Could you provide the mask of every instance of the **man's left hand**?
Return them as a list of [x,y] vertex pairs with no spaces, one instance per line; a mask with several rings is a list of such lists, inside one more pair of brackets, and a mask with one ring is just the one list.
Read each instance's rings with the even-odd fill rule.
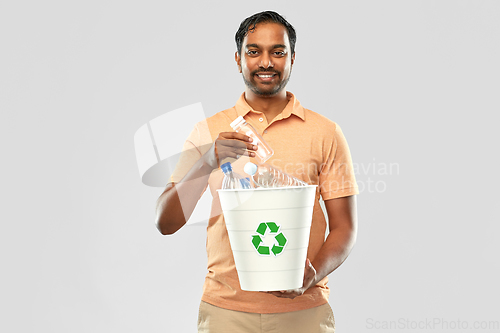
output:
[[303,285],[301,288],[288,290],[277,291],[273,291],[267,292],[277,297],[288,298],[293,299],[298,296],[301,296],[308,289],[312,286],[315,280],[316,276],[316,270],[312,265],[309,259],[306,259],[306,265],[304,273]]

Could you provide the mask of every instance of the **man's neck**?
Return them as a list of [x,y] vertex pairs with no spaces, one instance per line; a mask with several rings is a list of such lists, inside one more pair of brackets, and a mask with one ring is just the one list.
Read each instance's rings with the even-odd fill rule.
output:
[[268,97],[265,97],[257,95],[248,89],[245,92],[245,99],[248,104],[256,111],[260,111],[264,113],[267,119],[268,123],[272,121],[277,115],[281,113],[288,103],[288,100],[286,92],[284,89],[276,95]]

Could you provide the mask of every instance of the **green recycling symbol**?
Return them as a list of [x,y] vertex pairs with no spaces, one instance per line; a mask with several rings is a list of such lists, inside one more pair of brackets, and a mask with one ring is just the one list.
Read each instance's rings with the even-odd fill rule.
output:
[[[252,243],[258,253],[266,256],[271,255],[271,252],[276,256],[282,252],[287,240],[283,233],[279,232],[280,227],[274,222],[261,222],[256,230],[257,235],[252,235]],[[274,235],[275,242],[272,247],[268,246],[262,244],[263,242],[262,237],[264,237],[267,230],[269,230],[269,234]]]

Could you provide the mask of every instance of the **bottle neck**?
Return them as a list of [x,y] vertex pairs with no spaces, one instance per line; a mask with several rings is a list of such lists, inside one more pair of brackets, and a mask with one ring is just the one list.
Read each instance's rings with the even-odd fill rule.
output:
[[235,131],[239,131],[242,127],[247,125],[247,122],[244,120],[242,120],[242,121],[235,125],[234,128]]

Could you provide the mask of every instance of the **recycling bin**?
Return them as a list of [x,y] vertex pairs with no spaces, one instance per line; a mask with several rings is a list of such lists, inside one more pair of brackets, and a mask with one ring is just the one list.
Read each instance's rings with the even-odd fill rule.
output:
[[218,191],[225,222],[240,284],[241,290],[252,291],[269,291],[293,289],[302,287],[311,223],[317,185],[300,186],[275,188],[239,189],[222,189]]

